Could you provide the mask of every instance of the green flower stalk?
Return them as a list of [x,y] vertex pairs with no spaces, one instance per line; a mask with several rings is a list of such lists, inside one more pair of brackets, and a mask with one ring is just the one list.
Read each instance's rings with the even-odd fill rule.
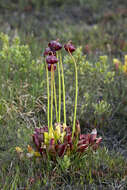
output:
[[64,73],[63,66],[61,52],[60,54],[60,62],[61,74],[62,80],[63,94],[63,99],[64,113],[64,123],[66,126],[66,109],[65,96],[65,88],[64,77]]
[[50,123],[50,127],[52,127],[53,115],[53,92],[54,78],[54,67],[53,69],[54,65],[52,63],[51,65],[51,114]]
[[[58,117],[58,121],[60,124],[61,118],[61,79],[60,66],[59,62],[57,63],[58,69],[58,74],[59,88],[59,109],[58,113],[59,113]],[[58,54],[57,57],[58,59]]]
[[55,104],[56,116],[56,120],[58,124],[58,117],[57,104],[57,99],[56,92],[55,79],[54,80],[54,98]]
[[[51,71],[51,110],[50,111],[51,115],[50,120],[50,125],[49,122],[49,112],[48,115],[48,123],[50,127],[49,126],[49,130],[52,126],[53,116],[53,96],[54,82],[54,72],[56,69],[56,64],[58,61],[56,57],[56,56],[53,55],[53,52],[52,54],[47,56],[46,58],[46,62],[48,66],[47,67],[47,71],[48,69],[47,74],[47,84],[48,88],[47,93],[49,94],[49,86],[48,75],[48,71]],[[48,96],[48,103],[49,101],[49,95]],[[49,107],[48,108],[49,110]]]
[[48,67],[46,63],[46,69],[47,83],[47,94],[48,98],[47,109],[47,116],[48,126],[48,130],[50,125],[49,112],[50,98],[49,89],[49,82],[48,71]]
[[[50,113],[51,114],[50,121],[50,125],[49,122],[49,87],[48,74],[48,70],[47,72],[47,84],[48,102],[48,111],[47,116],[48,122],[48,126],[53,127],[52,123],[53,121],[53,95],[54,97],[56,113],[56,119],[58,123],[61,123],[61,83],[62,81],[63,99],[63,103],[64,119],[64,123],[66,126],[66,112],[65,93],[65,89],[64,78],[64,74],[62,58],[61,54],[58,54],[57,52],[57,59],[56,56],[56,51],[60,50],[62,48],[61,44],[57,41],[51,41],[48,45],[49,47],[45,49],[44,55],[48,55],[46,59],[46,61],[48,65],[48,69],[50,72],[51,70],[51,108]],[[65,50],[69,53],[74,63],[75,71],[75,80],[76,82],[75,87],[75,100],[74,113],[74,117],[72,131],[72,139],[74,136],[76,125],[76,119],[77,107],[78,89],[78,78],[77,65],[75,59],[72,55],[72,51],[73,53],[75,51],[75,47],[73,46],[72,42],[68,42],[68,43],[64,45]],[[59,95],[58,112],[57,109],[57,100],[55,83],[54,76],[54,72],[56,68],[55,63],[57,63],[58,62],[58,75],[59,89]],[[59,59],[59,63],[58,61],[58,57]]]
[[69,53],[74,63],[75,69],[75,79],[76,83],[75,92],[75,100],[74,115],[73,125],[72,132],[72,139],[74,136],[75,131],[76,119],[77,108],[77,104],[78,90],[78,78],[77,65],[75,59],[72,55],[72,52],[76,51],[75,50],[75,48],[71,41],[69,42],[68,43],[64,45],[65,50]]
[[75,70],[75,78],[76,84],[75,82],[76,87],[75,90],[75,101],[74,114],[73,127],[72,134],[72,138],[73,138],[75,130],[76,118],[77,109],[77,105],[78,91],[78,76],[77,65],[75,60],[71,53],[70,54],[74,62]]

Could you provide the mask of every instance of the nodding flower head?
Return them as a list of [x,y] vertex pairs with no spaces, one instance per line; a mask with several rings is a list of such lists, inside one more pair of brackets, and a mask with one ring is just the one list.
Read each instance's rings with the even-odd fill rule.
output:
[[62,47],[62,45],[56,40],[57,41],[54,40],[50,42],[49,43],[48,45],[51,50],[57,51],[61,49]]
[[53,69],[55,72],[56,68],[56,64],[50,65],[52,64],[48,64],[48,71],[51,71],[51,66],[53,66]]
[[71,41],[69,42],[68,43],[64,45],[64,47],[66,51],[71,53],[75,51],[76,49],[72,43]]
[[52,48],[47,47],[45,50],[43,55],[45,56],[48,55],[52,55],[56,56],[56,52],[53,50],[50,49]]
[[48,64],[54,64],[58,62],[57,58],[55,57],[57,56],[52,55],[48,55],[46,58],[47,65]]

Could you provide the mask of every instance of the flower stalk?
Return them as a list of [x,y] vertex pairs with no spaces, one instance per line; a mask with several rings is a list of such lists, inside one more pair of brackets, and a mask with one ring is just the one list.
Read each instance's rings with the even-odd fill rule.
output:
[[74,113],[73,127],[72,130],[72,139],[74,136],[75,130],[76,120],[77,106],[78,92],[78,76],[77,65],[74,57],[73,57],[71,52],[69,50],[69,53],[71,57],[73,60],[75,68],[75,100]]
[[48,128],[48,130],[50,125],[49,112],[50,100],[49,87],[49,82],[48,71],[48,67],[46,63],[46,70],[47,84],[47,94],[48,98],[47,107],[47,116]]
[[57,104],[57,99],[56,92],[55,79],[54,80],[54,98],[55,104],[56,116],[56,120],[58,124],[58,117]]
[[60,62],[61,74],[62,80],[63,94],[63,104],[64,110],[63,108],[64,116],[64,123],[66,126],[66,109],[65,96],[65,88],[64,77],[64,73],[63,66],[61,52],[60,54]]
[[53,92],[54,78],[54,71],[53,64],[51,64],[51,114],[50,127],[52,127],[53,115]]
[[[58,117],[58,121],[60,124],[61,118],[61,79],[60,66],[59,61],[57,65],[58,65],[58,75],[59,89],[59,106]],[[57,57],[58,59],[58,54]]]

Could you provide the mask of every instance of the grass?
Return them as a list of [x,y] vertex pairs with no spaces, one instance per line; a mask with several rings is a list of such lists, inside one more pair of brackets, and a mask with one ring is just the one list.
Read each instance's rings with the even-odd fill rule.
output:
[[[99,185],[103,185],[104,188],[114,187],[117,183],[117,187],[123,184],[123,188],[127,186],[126,179],[127,169],[127,165],[124,160],[121,156],[114,153],[110,154],[106,148],[100,148],[94,155],[89,151],[85,154],[80,157],[74,155],[70,158],[70,162],[67,166],[65,159],[58,159],[56,163],[46,160],[47,161],[37,160],[27,160],[23,158],[22,162],[12,150],[11,155],[13,154],[13,158],[9,161],[3,161],[2,165],[1,174],[1,188],[6,189],[14,189],[18,188],[29,189],[36,189],[34,188],[42,189],[40,188],[47,189],[59,189],[63,189],[68,186],[69,186],[73,189],[74,186],[79,187],[78,189],[82,188],[86,185],[87,187],[90,186],[92,190],[93,183],[96,188]],[[5,181],[6,178],[6,183]]]
[[[0,20],[1,26],[0,31],[7,33],[10,38],[2,34],[0,36],[0,114],[0,190],[27,189],[97,189],[119,189],[123,190],[127,188],[127,177],[126,130],[126,113],[127,103],[126,99],[127,87],[127,76],[118,71],[116,72],[112,63],[112,58],[116,57],[123,61],[127,48],[126,23],[127,19],[122,7],[126,2],[116,4],[107,15],[100,8],[106,9],[102,5],[98,6],[98,1],[94,4],[87,4],[90,11],[87,15],[83,15],[83,9],[85,1],[80,1],[82,9],[80,13],[75,7],[69,7],[65,4],[58,4],[60,7],[45,9],[45,13],[39,12],[39,5],[34,5],[37,11],[30,12],[30,10],[24,11],[25,3],[20,6],[16,3],[9,6],[1,3],[2,10],[4,14],[0,13]],[[20,146],[26,151],[27,145],[31,143],[31,136],[35,127],[41,127],[47,123],[47,93],[45,80],[46,74],[42,56],[43,51],[48,41],[55,38],[59,38],[63,43],[71,39],[77,45],[81,45],[82,49],[78,48],[74,56],[78,63],[79,83],[79,90],[77,116],[80,121],[82,130],[88,132],[91,130],[92,126],[96,124],[98,132],[103,138],[102,144],[99,150],[93,154],[89,151],[81,156],[74,155],[70,158],[58,159],[55,163],[51,160],[36,160],[23,157],[21,160],[15,151],[15,146]],[[74,77],[73,74],[72,60],[65,56],[63,62],[65,74],[65,87],[67,90],[66,94],[67,124],[72,124],[73,112],[74,107],[73,103],[75,90],[72,86]],[[107,113],[107,108],[103,109],[102,115],[102,109],[106,104],[101,105],[98,109],[97,104],[100,97],[110,106]],[[73,14],[78,16],[74,19],[73,16],[61,11],[63,6],[66,7],[66,11],[72,10]],[[101,55],[108,55],[108,61],[103,64],[99,57]],[[20,11],[12,12],[17,6]],[[23,16],[19,24],[18,16]],[[101,115],[98,113],[101,108]],[[17,14],[17,20],[14,14]],[[62,55],[66,54],[62,51]],[[17,32],[20,37],[17,37]]]

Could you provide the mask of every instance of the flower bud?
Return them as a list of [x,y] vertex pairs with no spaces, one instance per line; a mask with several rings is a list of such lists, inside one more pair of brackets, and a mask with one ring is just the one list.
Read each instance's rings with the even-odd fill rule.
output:
[[48,55],[52,55],[56,56],[56,52],[53,50],[50,49],[52,48],[47,47],[45,50],[43,55],[45,56]]
[[54,40],[54,41],[49,42],[48,46],[52,49],[50,50],[54,50],[57,51],[61,49],[62,47],[62,46],[59,42]]
[[57,56],[51,55],[50,55],[46,57],[46,60],[47,64],[54,64],[58,62],[57,58],[55,57]]
[[75,51],[76,50],[73,44],[71,43],[73,42],[68,42],[68,43],[64,45],[64,47],[66,51],[71,53]]

